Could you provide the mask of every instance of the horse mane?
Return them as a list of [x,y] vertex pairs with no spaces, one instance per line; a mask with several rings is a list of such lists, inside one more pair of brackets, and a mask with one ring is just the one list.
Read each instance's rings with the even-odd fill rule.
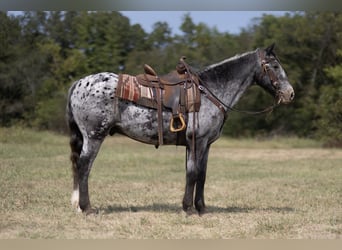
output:
[[236,72],[241,72],[241,64],[246,63],[249,61],[251,61],[258,49],[257,50],[246,52],[242,54],[236,54],[235,56],[231,57],[219,62],[208,66],[204,68],[204,69],[197,72],[201,79],[212,80],[219,78],[217,77],[228,79],[232,78],[230,76],[236,75]]

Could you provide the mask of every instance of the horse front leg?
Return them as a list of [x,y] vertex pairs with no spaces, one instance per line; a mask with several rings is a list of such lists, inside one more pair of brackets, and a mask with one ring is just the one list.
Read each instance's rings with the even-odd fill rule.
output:
[[205,207],[203,194],[205,178],[206,174],[206,168],[208,156],[209,148],[203,141],[198,140],[196,144],[196,149],[192,149],[192,147],[187,146],[186,151],[186,183],[185,192],[183,200],[183,210],[188,214],[192,214],[194,191],[196,185],[195,207],[199,214],[204,213]]
[[103,141],[103,139],[84,139],[82,150],[78,163],[78,167],[79,199],[79,206],[82,211],[88,214],[96,212],[95,210],[91,208],[89,196],[88,185],[88,179],[90,172],[91,168]]
[[193,153],[190,147],[188,146],[187,145],[186,152],[186,184],[185,191],[183,199],[183,209],[188,215],[192,214],[193,202],[194,187],[195,187],[197,175],[196,177],[196,164],[194,161]]
[[198,173],[196,185],[195,202],[195,207],[199,214],[199,215],[203,215],[206,211],[204,199],[204,188],[206,177],[207,165],[210,146],[209,144],[200,159]]

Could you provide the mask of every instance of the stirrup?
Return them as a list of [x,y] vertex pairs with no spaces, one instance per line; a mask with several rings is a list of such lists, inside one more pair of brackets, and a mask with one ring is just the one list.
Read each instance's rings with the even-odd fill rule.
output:
[[[183,116],[180,112],[178,115],[179,116],[174,116],[171,118],[170,125],[170,131],[173,132],[179,132],[185,129],[186,128],[186,124],[184,120]],[[174,118],[179,119],[181,123],[181,126],[177,128],[174,127]]]

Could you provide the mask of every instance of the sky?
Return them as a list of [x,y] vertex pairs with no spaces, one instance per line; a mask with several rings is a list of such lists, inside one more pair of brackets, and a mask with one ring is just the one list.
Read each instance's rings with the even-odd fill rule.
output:
[[216,27],[219,32],[227,32],[231,34],[239,34],[242,28],[246,28],[253,24],[253,18],[258,18],[263,16],[263,14],[271,14],[275,16],[280,16],[285,15],[286,11],[119,11],[125,16],[129,18],[131,25],[136,24],[140,24],[145,31],[149,33],[151,32],[155,23],[159,21],[167,22],[172,30],[172,34],[180,34],[181,32],[179,28],[183,20],[185,14],[189,13],[194,23],[197,24],[201,22],[204,23],[211,28]]
[[[239,34],[242,28],[248,28],[248,26],[253,25],[253,19],[262,17],[265,14],[270,14],[276,16],[282,16],[286,14],[286,11],[119,11],[125,16],[129,18],[131,25],[136,24],[140,24],[147,33],[151,33],[154,24],[159,21],[168,23],[171,29],[173,34],[181,34],[180,27],[184,17],[188,12],[194,23],[197,24],[201,22],[206,24],[210,28],[216,27],[219,32],[227,32],[231,34]],[[10,13],[16,15],[21,13],[21,11],[10,11]]]

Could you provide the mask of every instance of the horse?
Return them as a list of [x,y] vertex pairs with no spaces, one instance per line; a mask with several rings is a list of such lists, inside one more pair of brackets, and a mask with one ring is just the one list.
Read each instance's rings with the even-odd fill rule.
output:
[[[260,48],[240,54],[208,66],[201,70],[195,71],[200,81],[201,104],[199,112],[188,112],[186,115],[189,122],[196,118],[197,123],[188,122],[184,133],[184,140],[180,143],[177,133],[171,133],[168,127],[172,114],[170,110],[162,110],[163,134],[163,141],[165,145],[180,145],[185,147],[186,151],[185,163],[186,169],[186,182],[184,196],[182,202],[182,208],[188,214],[197,213],[201,215],[206,212],[204,193],[208,157],[211,144],[219,138],[224,124],[229,113],[249,86],[257,84],[274,97],[275,105],[290,103],[294,98],[294,90],[289,81],[287,75],[275,53],[274,44],[266,48]],[[70,132],[70,140],[73,180],[72,205],[86,214],[97,212],[91,207],[88,188],[88,179],[93,163],[106,136],[118,133],[140,142],[156,145],[158,144],[158,130],[157,111],[153,109],[120,99],[115,96],[118,80],[118,75],[110,72],[103,72],[87,76],[74,82],[69,90],[66,112],[67,121]]]

